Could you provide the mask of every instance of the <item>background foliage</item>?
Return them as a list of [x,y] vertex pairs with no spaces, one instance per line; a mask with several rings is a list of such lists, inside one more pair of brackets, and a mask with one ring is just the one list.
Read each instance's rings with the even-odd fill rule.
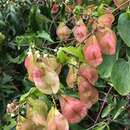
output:
[[[19,101],[19,98],[21,104],[25,102],[28,96],[40,97],[43,98],[42,93],[37,90],[32,82],[28,80],[25,68],[24,67],[23,62],[29,50],[29,46],[37,50],[42,53],[47,53],[56,55],[55,50],[56,52],[59,47],[63,47],[57,51],[57,56],[61,63],[65,64],[62,70],[62,74],[61,76],[62,82],[62,86],[66,93],[72,95],[77,96],[75,91],[71,91],[63,87],[67,85],[64,80],[69,67],[66,64],[75,64],[69,59],[70,55],[78,58],[80,62],[85,61],[81,51],[81,47],[75,48],[75,41],[70,39],[68,45],[64,41],[60,41],[57,37],[56,32],[57,27],[61,21],[65,21],[67,26],[72,27],[71,22],[71,18],[73,14],[69,14],[65,13],[65,9],[66,5],[64,1],[60,0],[55,1],[61,6],[59,11],[55,16],[51,12],[51,6],[53,2],[50,0],[46,1],[42,0],[0,0],[0,130],[11,130],[15,129],[16,125],[16,115],[11,115],[6,112],[6,106],[14,100]],[[100,76],[99,80],[96,83],[96,88],[98,89],[100,96],[99,101],[89,110],[88,115],[84,120],[77,124],[70,125],[70,130],[126,130],[130,129],[130,94],[129,96],[130,88],[130,63],[129,59],[130,55],[130,31],[129,26],[130,28],[129,8],[125,8],[124,10],[120,10],[114,5],[113,1],[109,0],[105,1],[101,0],[84,0],[84,6],[76,6],[74,14],[79,15],[82,11],[82,10],[86,5],[93,4],[97,5],[97,9],[93,13],[93,17],[98,17],[104,8],[109,7],[108,6],[112,7],[113,13],[116,19],[113,25],[112,29],[116,32],[118,41],[116,54],[113,56],[103,55],[103,63],[98,67],[98,71]],[[24,115],[25,110],[20,110],[20,114]],[[69,4],[76,3],[72,0],[69,0]]]

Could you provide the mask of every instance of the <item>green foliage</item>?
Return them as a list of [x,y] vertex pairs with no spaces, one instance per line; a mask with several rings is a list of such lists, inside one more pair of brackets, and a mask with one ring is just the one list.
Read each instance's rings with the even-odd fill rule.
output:
[[[80,99],[78,88],[78,83],[73,88],[69,88],[66,82],[66,79],[69,72],[69,65],[71,65],[78,70],[81,64],[89,65],[84,56],[83,49],[84,43],[82,44],[77,43],[72,33],[75,25],[79,18],[83,18],[84,23],[89,26],[89,30],[93,35],[95,26],[90,26],[90,24],[97,20],[99,16],[105,14],[107,10],[111,9],[116,17],[112,29],[116,34],[117,38],[117,47],[116,54],[112,56],[103,54],[103,61],[101,65],[96,68],[98,71],[99,77],[97,82],[93,85],[99,93],[99,101],[88,110],[88,115],[79,123],[69,125],[70,129],[71,130],[122,130],[130,126],[129,112],[130,74],[130,25],[130,21],[128,11],[124,12],[126,10],[119,10],[115,6],[112,0],[91,0],[85,1],[80,5],[76,5],[75,0],[68,0],[66,3],[61,0],[55,0],[59,6],[57,14],[52,14],[52,7],[53,1],[49,0],[47,1],[25,0],[1,0],[0,3],[0,130],[14,130],[17,124],[17,116],[27,117],[25,116],[28,111],[28,106],[30,99],[35,100],[42,100],[47,106],[49,111],[52,106],[55,107],[61,111],[59,101],[60,95],[67,95],[75,98]],[[34,82],[28,80],[28,75],[25,70],[24,63],[26,56],[30,54],[30,49],[38,63],[43,59],[38,59],[39,55],[43,58],[54,56],[60,65],[56,68],[57,74],[59,70],[60,87],[57,94],[47,95],[40,91],[36,88]],[[68,40],[60,41],[56,33],[56,29],[60,22],[64,22],[72,31]],[[15,99],[19,104],[19,109],[13,113],[14,117],[11,112],[11,114],[6,112],[7,104],[9,104]],[[94,11],[86,12],[87,9],[90,9],[89,5],[94,5]],[[48,61],[47,68],[51,65],[55,67],[52,61]],[[77,77],[76,82],[79,81],[79,73],[77,72]],[[68,6],[71,10],[66,13]],[[52,82],[47,80],[48,84]],[[109,6],[112,7],[108,9]],[[36,110],[37,106],[35,106]]]
[[113,86],[117,91],[118,92],[122,95],[128,95],[130,91],[130,64],[128,60],[128,62],[123,59],[119,59],[114,65],[112,69],[111,80],[112,80]]

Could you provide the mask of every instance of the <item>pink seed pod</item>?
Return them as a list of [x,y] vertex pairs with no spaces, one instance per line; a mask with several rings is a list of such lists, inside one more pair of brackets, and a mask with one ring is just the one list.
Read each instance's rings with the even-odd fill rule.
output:
[[58,36],[60,40],[67,40],[69,37],[71,33],[71,31],[62,21],[57,28],[57,32],[56,30],[57,36]]
[[114,23],[115,18],[113,14],[112,13],[108,13],[106,14],[105,14],[99,17],[98,20],[98,24],[102,26],[105,26],[111,28],[113,21]]
[[75,98],[68,96],[62,96],[60,99],[60,104],[62,113],[67,119],[69,123],[77,123],[81,121],[87,114],[87,109],[86,104],[79,100]]
[[52,14],[56,14],[59,10],[59,5],[55,3],[53,3],[51,8],[51,12]]
[[49,112],[47,119],[48,125],[48,130],[69,130],[69,125],[67,119],[55,108],[53,106]]
[[77,42],[81,43],[84,42],[84,41],[87,37],[88,34],[88,30],[86,26],[81,19],[80,21],[78,21],[73,29],[73,33],[75,38]]
[[100,46],[101,50],[104,54],[113,55],[116,53],[116,46],[117,40],[115,32],[114,33],[111,29],[107,28],[98,28],[96,32],[95,33],[96,36]]
[[33,81],[32,73],[33,69],[35,66],[33,55],[31,55],[33,54],[29,55],[25,58],[24,65],[28,72],[28,79],[32,81]]
[[85,47],[84,45],[83,51],[85,58],[89,64],[93,66],[94,67],[96,67],[101,64],[103,60],[102,55],[100,48],[98,44],[98,42],[95,36],[96,35],[91,35],[85,42]]
[[95,83],[98,79],[98,73],[97,69],[89,65],[81,65],[79,69],[79,75],[86,79],[86,81],[87,79],[89,83],[93,85],[95,84]]
[[50,68],[46,67],[42,68],[38,67],[36,67],[34,68],[32,74],[33,72],[33,80],[37,88],[42,92],[46,94],[56,94],[58,92],[60,84],[59,82],[59,78],[57,73],[53,70]]
[[99,97],[98,91],[95,89],[97,88],[95,88],[85,79],[81,77],[78,79],[80,80],[78,86],[80,98],[80,100],[86,104],[88,109],[90,109],[92,106],[94,104],[98,101]]

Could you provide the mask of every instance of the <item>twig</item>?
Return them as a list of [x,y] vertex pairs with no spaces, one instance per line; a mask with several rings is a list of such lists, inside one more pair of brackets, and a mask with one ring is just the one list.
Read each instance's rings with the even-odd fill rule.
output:
[[107,93],[105,97],[104,102],[103,102],[98,115],[94,123],[94,126],[96,124],[100,116],[105,104],[107,100],[107,98],[109,94],[112,89],[112,88],[111,86]]
[[128,0],[126,1],[116,8],[113,12],[113,13],[119,9],[119,8],[123,6],[129,2],[130,2],[130,0]]

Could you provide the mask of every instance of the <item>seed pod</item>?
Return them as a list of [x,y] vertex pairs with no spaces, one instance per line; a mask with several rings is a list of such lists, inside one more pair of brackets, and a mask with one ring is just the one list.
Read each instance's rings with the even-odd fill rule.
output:
[[48,108],[46,104],[46,102],[45,104],[42,100],[36,99],[35,100],[31,98],[28,98],[29,103],[32,107],[31,113],[30,114],[28,110],[28,115],[27,115],[38,127],[38,125],[42,126],[46,126],[47,114]]
[[33,81],[33,77],[32,73],[34,68],[36,67],[35,57],[32,53],[30,54],[25,58],[24,65],[27,70],[28,74],[28,79],[32,81]]
[[56,72],[59,74],[61,70],[62,66],[60,63],[59,64],[55,56],[52,55],[48,57],[44,57],[42,60],[45,64],[51,68]]
[[53,3],[51,8],[51,12],[52,14],[56,14],[59,10],[59,5],[55,3]]
[[73,29],[73,33],[75,38],[77,42],[81,43],[84,42],[84,41],[87,37],[88,34],[88,30],[86,26],[81,19],[80,21],[78,21]]
[[62,113],[67,119],[69,123],[77,123],[81,121],[87,114],[87,109],[86,104],[75,98],[67,96],[62,96],[60,99],[60,104]]
[[33,77],[33,80],[37,88],[42,92],[46,94],[56,94],[58,92],[60,84],[59,79],[59,77],[57,73],[53,70],[45,65],[44,66],[43,68],[37,67],[34,68],[32,73]]
[[113,14],[109,13],[105,14],[99,17],[98,20],[99,25],[104,26],[111,28],[112,24],[113,23],[115,19]]
[[47,119],[48,123],[48,130],[69,130],[69,125],[67,119],[55,108],[53,106],[49,112]]
[[71,31],[62,21],[57,28],[57,32],[56,30],[57,36],[58,36],[60,40],[67,40],[69,37],[71,33]]
[[112,55],[114,55],[116,51],[116,44],[117,40],[115,32],[114,33],[111,29],[107,28],[98,28],[96,32],[95,33],[96,36],[102,52],[105,54]]
[[72,88],[75,86],[77,80],[77,76],[78,72],[77,68],[73,67],[75,66],[69,65],[69,71],[67,75],[66,82],[69,87]]
[[17,130],[37,130],[36,127],[36,126],[31,120],[23,118],[24,117],[20,117],[20,119],[17,124],[16,129]]
[[85,47],[84,45],[83,51],[85,58],[89,64],[95,67],[96,67],[101,64],[103,60],[102,55],[100,48],[98,44],[98,42],[95,36],[96,35],[91,35],[85,42]]
[[86,79],[86,81],[87,79],[89,83],[93,85],[95,84],[95,83],[98,79],[98,74],[97,69],[89,65],[81,65],[79,69],[79,75]]
[[80,100],[86,104],[88,109],[90,109],[92,105],[96,103],[98,101],[99,97],[98,91],[95,89],[97,88],[95,88],[85,79],[81,77],[79,79],[78,89],[79,89]]

